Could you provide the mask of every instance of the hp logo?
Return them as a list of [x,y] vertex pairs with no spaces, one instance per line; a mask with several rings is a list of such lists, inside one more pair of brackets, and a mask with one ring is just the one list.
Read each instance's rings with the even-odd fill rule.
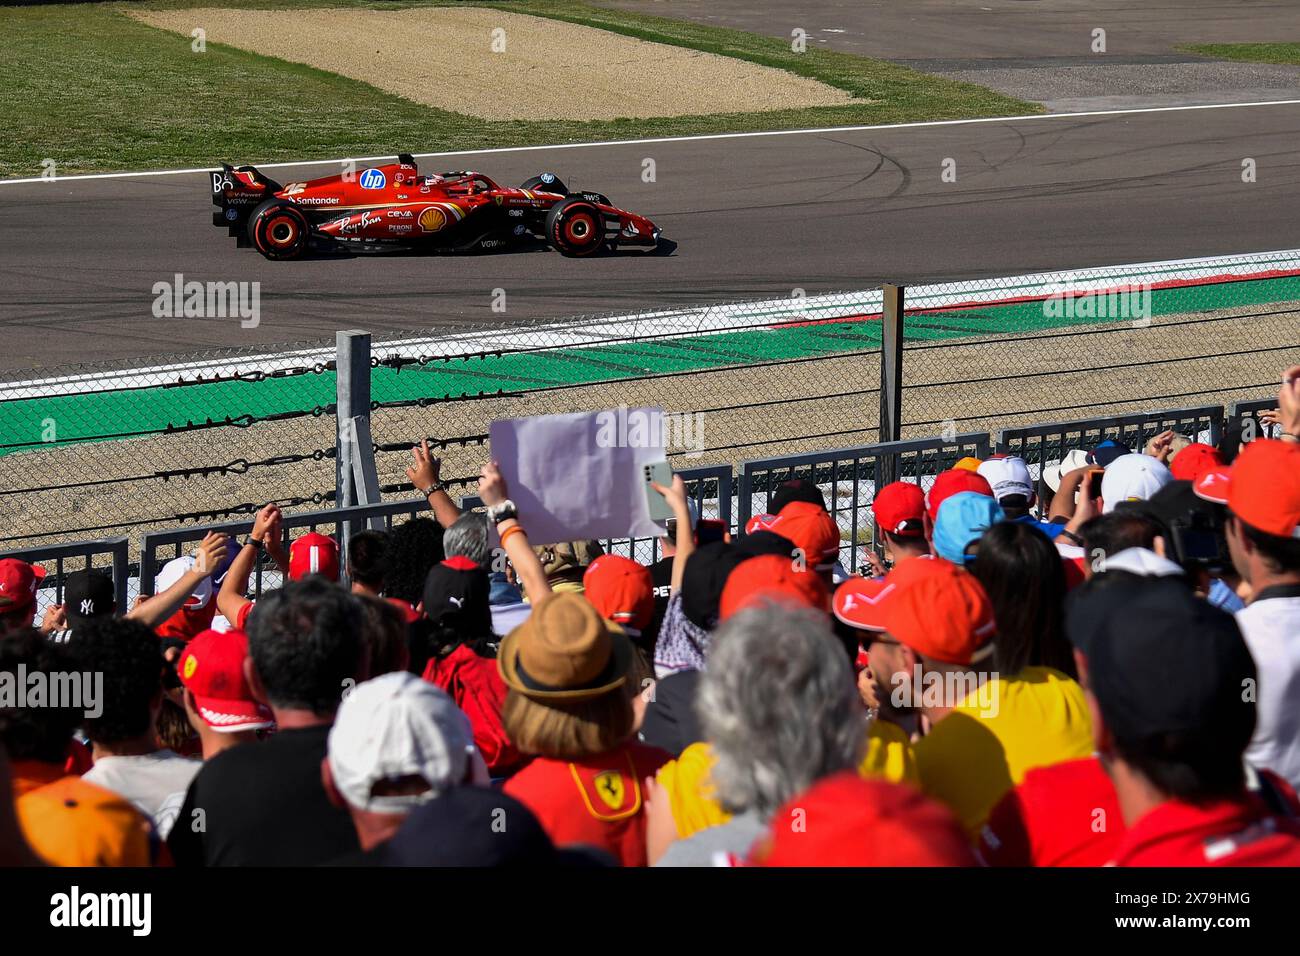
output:
[[386,183],[386,178],[383,172],[375,168],[371,168],[364,171],[361,176],[359,182],[361,187],[365,189],[381,189],[385,187]]

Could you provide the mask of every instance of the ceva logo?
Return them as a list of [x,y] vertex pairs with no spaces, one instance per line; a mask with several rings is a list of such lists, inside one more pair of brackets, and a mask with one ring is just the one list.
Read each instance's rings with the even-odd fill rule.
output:
[[371,168],[364,171],[361,176],[359,182],[361,187],[365,189],[381,189],[385,187],[386,183],[386,177],[384,173],[378,169]]

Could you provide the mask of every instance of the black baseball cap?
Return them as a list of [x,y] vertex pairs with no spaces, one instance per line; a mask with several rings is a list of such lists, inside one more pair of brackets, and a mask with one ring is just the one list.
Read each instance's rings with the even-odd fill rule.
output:
[[721,595],[731,571],[740,563],[753,555],[741,553],[736,546],[726,542],[713,542],[697,548],[687,557],[681,588],[683,613],[690,622],[699,627],[710,631],[718,622]]
[[561,860],[552,842],[533,814],[521,803],[496,789],[460,785],[413,810],[392,838],[365,855],[369,865],[413,867],[557,866]]
[[94,568],[74,572],[66,576],[64,583],[63,603],[68,624],[73,628],[113,614],[116,609],[116,597],[113,581],[108,573]]
[[742,537],[736,544],[736,549],[742,554],[748,556],[758,556],[768,554],[774,554],[791,557],[795,549],[795,544],[788,538],[775,532],[766,530],[758,530]]
[[484,637],[492,633],[492,619],[490,605],[491,581],[487,569],[462,556],[454,556],[434,565],[427,574],[423,594],[423,610],[427,618],[435,624],[455,631],[467,638]]
[[1225,727],[1242,729],[1241,748],[1247,744],[1255,722],[1254,694],[1247,693],[1256,679],[1256,667],[1233,616],[1198,597],[1179,580],[1167,578],[1141,578],[1134,582],[1096,589],[1070,612],[1092,616],[1091,633],[1086,641],[1090,689],[1098,701],[1106,725],[1118,741],[1138,741],[1166,734],[1202,734],[1221,741]]
[[807,479],[797,478],[782,482],[772,494],[769,503],[769,514],[778,515],[786,505],[795,501],[800,501],[817,505],[823,509],[827,510],[824,496],[819,488]]

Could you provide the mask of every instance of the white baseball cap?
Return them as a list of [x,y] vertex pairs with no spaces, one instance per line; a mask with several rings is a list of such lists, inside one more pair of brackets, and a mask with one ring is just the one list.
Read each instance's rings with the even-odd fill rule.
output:
[[1044,481],[1054,492],[1059,490],[1062,476],[1089,464],[1086,449],[1072,449],[1059,463],[1045,466],[1042,473]]
[[1131,547],[1104,559],[1103,571],[1113,571],[1120,570],[1143,576],[1153,577],[1180,576],[1184,574],[1183,568],[1174,562],[1157,554],[1149,549],[1138,547]]
[[1105,468],[1101,486],[1104,513],[1110,513],[1121,501],[1147,500],[1173,479],[1169,469],[1155,457],[1140,453],[1131,453],[1117,457]]
[[1034,493],[1034,483],[1024,459],[1016,456],[990,458],[980,463],[976,472],[987,480],[993,491],[995,499],[1000,500],[1011,495],[1021,495],[1029,499]]
[[[328,759],[334,782],[348,804],[358,809],[381,813],[404,813],[467,781],[475,767],[476,749],[469,720],[443,690],[407,672],[392,672],[357,685],[342,701],[328,738]],[[427,791],[410,794],[373,794],[375,783],[414,776],[423,778],[430,785]]]
[[[166,563],[155,577],[155,594],[159,594],[173,585],[183,576],[193,570],[196,559],[191,555],[176,558]],[[212,597],[213,587],[211,576],[203,577],[183,606],[190,610],[205,609]]]

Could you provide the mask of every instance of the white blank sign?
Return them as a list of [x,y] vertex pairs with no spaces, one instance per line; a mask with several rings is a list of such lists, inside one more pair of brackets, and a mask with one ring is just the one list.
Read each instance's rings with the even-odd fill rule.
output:
[[607,411],[541,416],[493,421],[489,431],[492,456],[497,461],[531,544],[540,545],[579,540],[663,536],[664,528],[650,519],[643,472],[645,465],[666,459],[662,409],[621,407]]

